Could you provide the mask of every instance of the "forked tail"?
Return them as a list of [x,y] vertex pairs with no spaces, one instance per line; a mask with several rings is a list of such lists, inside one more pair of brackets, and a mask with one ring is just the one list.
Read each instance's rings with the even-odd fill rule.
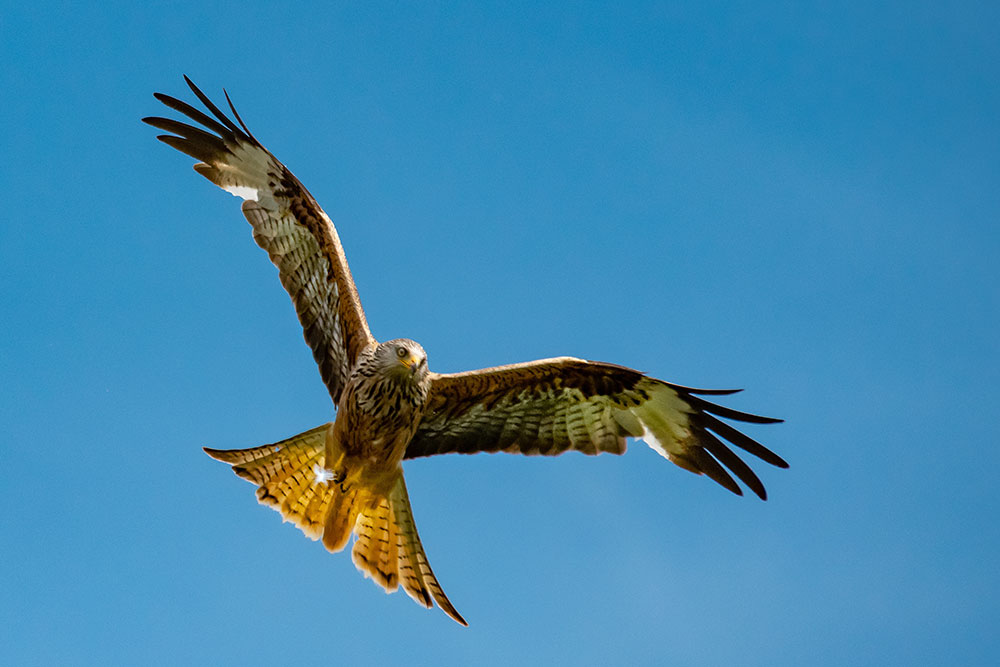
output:
[[415,526],[401,469],[388,486],[380,485],[381,489],[367,488],[361,483],[354,483],[343,490],[324,466],[326,439],[329,423],[280,442],[243,450],[204,449],[213,458],[231,464],[236,475],[257,485],[257,501],[279,511],[284,519],[293,523],[313,540],[322,539],[326,548],[333,552],[343,550],[353,533],[356,537],[352,551],[352,559],[358,569],[389,592],[395,591],[401,583],[408,596],[429,609],[435,602],[453,619],[463,625],[468,625],[446,596],[430,567]]
[[393,592],[401,584],[405,592],[418,603],[428,608],[433,606],[432,599],[450,617],[464,626],[469,625],[451,603],[441,587],[430,566],[415,525],[402,471],[394,481],[388,496],[375,497],[363,507],[353,529],[357,537],[352,552],[352,558],[357,568],[377,582],[388,592]]

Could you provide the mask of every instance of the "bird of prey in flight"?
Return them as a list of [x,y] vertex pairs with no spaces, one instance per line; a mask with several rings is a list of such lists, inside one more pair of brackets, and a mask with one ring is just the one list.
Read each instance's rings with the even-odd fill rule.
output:
[[252,135],[226,95],[231,119],[185,76],[206,111],[159,92],[154,97],[195,124],[151,116],[142,121],[168,133],[157,138],[199,161],[193,169],[219,187],[243,199],[242,209],[258,245],[266,251],[292,301],[322,379],[337,409],[334,420],[279,442],[241,450],[204,449],[209,456],[231,465],[237,475],[257,485],[256,497],[334,553],[343,549],[354,534],[352,559],[358,569],[391,593],[400,586],[417,602],[430,609],[434,602],[457,623],[468,625],[445,594],[429,564],[416,529],[403,477],[403,460],[449,453],[503,452],[552,456],[572,449],[586,454],[625,453],[627,438],[640,438],[670,462],[696,474],[705,474],[734,493],[743,494],[732,474],[763,500],[767,497],[760,479],[723,441],[778,467],[787,468],[785,460],[721,419],[757,423],[781,421],[741,412],[709,402],[702,396],[730,394],[734,391],[695,389],[668,383],[623,366],[568,357],[560,357],[450,374],[431,372],[423,346],[404,337],[380,343],[372,336],[340,241],[332,221],[298,179]]

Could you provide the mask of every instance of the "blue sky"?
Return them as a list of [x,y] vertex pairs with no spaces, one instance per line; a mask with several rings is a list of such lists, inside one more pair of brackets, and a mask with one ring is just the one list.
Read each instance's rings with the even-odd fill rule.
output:
[[[1000,171],[1000,47],[995,4],[710,3],[549,6],[490,4],[105,3],[87,8],[45,2],[5,7],[0,15],[0,177],[8,204],[0,226],[0,283],[5,325],[0,340],[0,483],[7,505],[0,522],[0,662],[7,664],[355,664],[994,664],[999,658],[997,477]],[[253,489],[200,451],[272,442],[331,419],[331,408],[285,293],[232,198],[194,174],[189,159],[158,143],[139,117],[162,113],[153,91],[189,98],[182,73],[217,98],[225,85],[252,131],[306,183],[338,225],[375,336],[419,339],[434,370],[453,371],[562,354],[618,362],[683,385],[748,388],[726,404],[788,420],[746,430],[791,462],[787,472],[756,464],[771,499],[741,498],[669,464],[639,442],[623,457],[437,457],[406,465],[415,518],[434,569],[470,629],[362,580],[346,554],[331,555],[254,501]]]

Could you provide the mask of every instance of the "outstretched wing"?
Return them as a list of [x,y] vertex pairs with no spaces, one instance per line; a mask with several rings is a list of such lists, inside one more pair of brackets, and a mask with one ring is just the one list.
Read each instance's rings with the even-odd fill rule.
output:
[[244,199],[242,209],[253,230],[254,239],[278,268],[281,282],[290,295],[322,378],[336,404],[339,398],[351,367],[362,349],[375,342],[370,332],[342,246],[332,221],[294,175],[282,164],[251,134],[226,95],[227,100],[238,125],[215,106],[186,76],[187,83],[214,118],[178,99],[159,93],[154,96],[164,104],[199,124],[202,128],[159,116],[144,118],[145,123],[174,134],[157,136],[161,141],[199,160],[195,170],[223,189]]
[[425,413],[404,457],[411,458],[449,453],[504,452],[553,456],[573,449],[590,455],[605,452],[624,454],[627,437],[642,438],[656,451],[680,467],[698,474],[705,474],[739,496],[743,493],[725,467],[764,500],[767,494],[757,475],[724,443],[723,439],[775,466],[787,468],[788,464],[777,455],[718,418],[755,423],[772,423],[782,421],[740,412],[710,403],[698,395],[729,394],[735,391],[693,389],[667,383],[625,367],[564,357],[453,374],[433,374]]

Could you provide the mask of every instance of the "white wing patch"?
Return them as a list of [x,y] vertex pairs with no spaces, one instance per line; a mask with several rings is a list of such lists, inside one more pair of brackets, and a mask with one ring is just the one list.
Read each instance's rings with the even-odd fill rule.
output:
[[645,442],[653,450],[669,461],[671,457],[669,453],[661,442],[656,437],[646,423],[640,420],[640,422],[644,428],[644,433],[638,438]]
[[223,189],[231,194],[244,200],[258,201],[259,192],[258,189],[246,186],[236,185],[225,185],[221,187]]
[[195,165],[195,169],[204,175],[221,188],[239,198],[260,203],[267,210],[277,210],[268,181],[271,172],[281,168],[266,150],[255,146],[242,144],[234,147],[230,146],[229,151],[222,159],[213,160],[211,164],[202,163]]

